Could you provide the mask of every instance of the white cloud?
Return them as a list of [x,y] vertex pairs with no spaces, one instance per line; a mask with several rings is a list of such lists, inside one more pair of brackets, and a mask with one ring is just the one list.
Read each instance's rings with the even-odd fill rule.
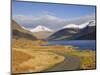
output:
[[71,24],[69,23],[73,24],[71,23],[75,24],[79,24],[77,25],[90,21],[91,20],[95,20],[95,15],[93,13],[92,15],[88,15],[84,16],[71,19],[67,20],[65,24]]
[[33,22],[33,18],[28,17],[23,15],[17,15],[12,18],[17,21],[17,22],[21,24],[26,23],[27,24],[28,23],[32,23]]
[[60,25],[66,20],[53,16],[49,15],[45,15],[37,17],[30,17],[22,15],[17,15],[12,18],[19,23],[19,24],[25,26],[26,27],[30,26],[28,27],[34,27],[38,25],[41,25],[48,26],[48,25],[52,27],[52,26],[56,25]]
[[14,16],[13,19],[19,23],[21,25],[22,25],[27,28],[33,28],[37,26],[37,25],[41,25],[48,26],[54,29],[59,29],[64,26],[68,24],[73,24],[71,23],[76,24],[81,24],[90,20],[94,20],[95,19],[95,15],[92,15],[81,17],[70,19],[66,18],[68,19],[63,19],[55,16],[49,15],[45,15],[36,17],[32,16],[18,15]]

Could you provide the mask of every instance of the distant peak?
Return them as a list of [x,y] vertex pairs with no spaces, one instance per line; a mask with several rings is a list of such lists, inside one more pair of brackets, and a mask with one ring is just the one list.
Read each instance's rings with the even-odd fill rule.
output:
[[90,20],[92,21],[89,21],[79,25],[73,24],[69,24],[64,26],[63,28],[75,28],[82,29],[88,26],[95,26],[95,20]]
[[69,24],[63,27],[64,28],[79,28],[79,26],[75,24]]
[[38,26],[32,29],[31,31],[34,32],[39,32],[44,31],[53,32],[53,30],[42,25],[38,25]]
[[36,26],[39,28],[44,28],[46,26],[40,25]]

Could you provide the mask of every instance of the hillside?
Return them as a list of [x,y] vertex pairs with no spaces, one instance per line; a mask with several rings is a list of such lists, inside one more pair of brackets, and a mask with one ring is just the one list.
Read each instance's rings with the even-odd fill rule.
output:
[[49,36],[53,34],[53,32],[41,31],[43,32],[33,32],[33,35],[38,39],[45,39],[49,37]]
[[56,32],[47,39],[48,40],[61,40],[66,39],[71,37],[79,32],[79,29],[73,28],[65,28]]
[[[95,40],[96,38],[96,27],[94,25],[93,27],[89,27],[79,34],[79,36],[75,39],[83,40],[87,39],[91,40]],[[84,31],[85,31],[85,32],[84,33]],[[83,33],[85,34],[82,34]],[[81,34],[83,35],[80,35]]]
[[96,38],[96,26],[94,25],[94,21],[93,23],[89,22],[90,23],[86,23],[79,26],[75,25],[74,24],[70,26],[66,26],[62,29],[56,32],[47,39],[48,40],[95,40]]
[[24,29],[17,23],[13,20],[12,21],[12,31],[13,39],[23,39],[36,40],[36,37],[32,35],[33,34],[29,31]]

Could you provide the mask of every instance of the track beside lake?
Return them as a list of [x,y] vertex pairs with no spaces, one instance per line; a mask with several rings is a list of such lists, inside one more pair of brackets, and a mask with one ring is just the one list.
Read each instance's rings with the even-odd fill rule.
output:
[[45,71],[45,72],[56,71],[63,71],[74,70],[78,70],[80,67],[80,58],[76,56],[66,55],[68,54],[57,52],[53,52],[60,55],[61,55],[65,57],[65,60],[61,63],[54,66],[53,67],[46,70]]

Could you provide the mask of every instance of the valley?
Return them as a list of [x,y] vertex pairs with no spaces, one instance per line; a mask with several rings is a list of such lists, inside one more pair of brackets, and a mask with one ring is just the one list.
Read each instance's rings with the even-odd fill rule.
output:
[[[58,71],[64,71],[72,70],[89,69],[95,69],[95,51],[87,50],[78,50],[75,48],[71,46],[58,46],[60,45],[56,46],[42,46],[40,45],[48,42],[40,41],[42,42],[38,41],[32,41],[34,42],[30,41],[30,42],[26,40],[26,42],[24,39],[24,45],[22,41],[18,42],[18,44],[15,40],[13,43],[13,46],[12,51],[13,51],[12,55],[13,59],[12,61],[13,65],[12,66],[12,70],[14,74],[19,73],[39,72],[43,72]],[[20,52],[21,53],[19,53],[16,52]],[[17,54],[16,54],[14,53],[18,53]],[[24,53],[26,54],[23,54]]]
[[[69,45],[62,45],[58,44],[52,45],[48,45],[49,42],[48,41],[49,39],[48,38],[56,33],[52,32],[50,32],[50,30],[46,28],[41,26],[37,27],[40,31],[32,32],[24,29],[18,24],[14,21],[12,21],[12,30],[13,34],[12,41],[12,73],[14,74],[25,73],[29,73],[34,72],[34,73],[38,72],[42,72],[59,71],[66,71],[75,70],[94,69],[96,68],[95,51],[95,50],[84,49],[86,50],[77,49],[75,46]],[[79,31],[76,29],[71,29],[73,28],[65,30],[67,32],[66,35],[75,34],[77,34]],[[66,34],[61,32],[60,31],[60,35],[57,36],[65,35]],[[61,40],[63,39],[59,39],[57,40]],[[65,37],[62,38],[66,38],[66,36]],[[68,36],[70,37],[72,36]],[[51,34],[48,34],[49,33]],[[52,39],[53,41],[53,38]]]
[[63,3],[65,4],[56,3],[36,2],[32,2],[12,0],[11,5],[12,3],[11,17],[12,21],[11,19],[11,71],[12,75],[27,74],[40,73],[51,72],[70,71],[90,70],[95,70],[96,68],[96,26],[97,28],[96,21],[96,6],[94,5],[69,4]]

